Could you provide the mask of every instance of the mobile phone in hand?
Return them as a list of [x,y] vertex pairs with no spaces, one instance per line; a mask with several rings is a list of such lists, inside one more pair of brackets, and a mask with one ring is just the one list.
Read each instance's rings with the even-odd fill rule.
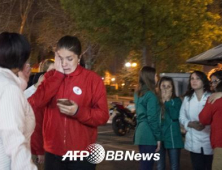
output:
[[57,102],[58,103],[69,106],[73,105],[73,103],[68,99],[58,99]]

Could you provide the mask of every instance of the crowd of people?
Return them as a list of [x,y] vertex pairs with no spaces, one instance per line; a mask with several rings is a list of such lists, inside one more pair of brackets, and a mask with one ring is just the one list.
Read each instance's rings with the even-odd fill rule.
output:
[[[138,87],[134,97],[135,101],[138,124],[135,133],[134,144],[139,145],[139,149],[140,153],[160,153],[160,158],[157,162],[157,170],[166,170],[166,153],[168,153],[170,166],[171,170],[180,170],[180,152],[183,147],[190,152],[190,158],[193,170],[222,170],[222,116],[220,115],[222,110],[221,100],[222,94],[222,71],[217,71],[210,75],[210,82],[205,73],[199,71],[195,71],[190,74],[188,88],[184,96],[180,97],[176,97],[173,79],[169,77],[162,77],[158,82],[155,70],[156,69],[146,66],[140,70]],[[154,168],[154,160],[141,160],[140,165],[140,170],[150,170]],[[186,129],[185,139],[185,143],[182,137],[180,124]],[[159,87],[155,90],[155,85]]]
[[[43,164],[45,170],[95,170],[96,165],[89,163],[86,159],[74,161],[62,160],[67,151],[84,150],[91,144],[96,142],[97,134],[97,127],[106,123],[109,118],[105,86],[100,76],[93,72],[82,67],[81,52],[81,44],[78,38],[74,36],[64,36],[58,41],[55,52],[55,60],[46,60],[42,63],[38,74],[34,76],[30,83],[29,76],[31,67],[27,64],[31,49],[30,45],[24,36],[16,33],[2,32],[0,36],[0,147],[0,170],[38,170],[36,165]],[[210,82],[205,73],[196,70],[190,74],[188,89],[183,97],[176,96],[174,83],[172,78],[163,76],[159,81],[155,68],[144,66],[139,73],[139,83],[134,95],[135,106],[137,117],[137,125],[134,137],[134,144],[139,146],[139,153],[160,153],[156,168],[160,170],[166,170],[166,157],[168,153],[171,170],[179,170],[181,149],[185,148],[190,154],[191,163],[194,170],[217,170],[222,169],[222,118],[221,114],[222,106],[222,71],[217,71],[210,75]],[[141,160],[140,165],[140,170],[150,170],[154,168],[154,160]],[[181,132],[181,125],[186,129],[185,142],[184,141]]]
[[57,44],[55,54],[55,62],[49,61],[45,61],[42,65],[40,72],[33,79],[32,86],[26,89],[28,83],[30,68],[27,63],[30,55],[31,48],[29,43],[24,36],[17,33],[12,33],[4,32],[0,34],[0,81],[1,79],[0,91],[0,170],[37,170],[37,166],[33,162],[32,158],[36,164],[40,164],[44,162],[44,170],[69,170],[73,169],[90,170],[95,170],[95,164],[92,164],[85,160],[70,161],[67,157],[63,162],[62,157],[67,151],[84,150],[91,144],[96,142],[98,126],[106,123],[109,117],[107,102],[106,91],[101,77],[92,71],[86,69],[80,65],[81,61],[81,44],[78,38],[74,36],[65,36],[60,39]]

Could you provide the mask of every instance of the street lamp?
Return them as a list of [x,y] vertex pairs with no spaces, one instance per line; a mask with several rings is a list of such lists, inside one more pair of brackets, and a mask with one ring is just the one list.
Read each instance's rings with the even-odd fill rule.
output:
[[128,63],[125,63],[126,68],[127,67],[131,67],[131,63],[130,62],[126,62]]
[[137,67],[137,63],[133,62],[134,63],[127,62],[126,64],[125,62],[125,66],[129,68],[130,67]]
[[115,78],[111,78],[111,81],[115,81]]
[[137,67],[137,62],[136,64],[135,62],[130,65],[133,67]]

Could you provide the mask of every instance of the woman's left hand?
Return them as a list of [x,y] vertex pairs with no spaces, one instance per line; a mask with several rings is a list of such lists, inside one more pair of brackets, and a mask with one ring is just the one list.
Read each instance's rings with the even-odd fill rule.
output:
[[155,151],[155,152],[159,152],[160,150],[161,145],[161,141],[157,141],[157,147]]
[[75,115],[78,109],[78,107],[77,103],[73,102],[75,101],[70,100],[68,101],[72,104],[67,105],[62,103],[57,102],[57,106],[59,107],[60,112],[69,116],[71,116]]

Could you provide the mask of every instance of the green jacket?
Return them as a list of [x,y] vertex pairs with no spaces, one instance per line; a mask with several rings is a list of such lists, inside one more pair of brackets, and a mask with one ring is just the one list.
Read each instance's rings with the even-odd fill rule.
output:
[[164,104],[165,106],[165,112],[162,121],[162,129],[161,127],[162,133],[162,139],[164,146],[166,149],[179,148],[183,148],[184,144],[183,143],[181,132],[180,130],[179,115],[181,104],[182,103],[180,98],[174,98]]
[[157,145],[157,141],[160,141],[161,134],[160,119],[160,107],[159,102],[156,96],[153,92],[146,90],[146,92],[142,97],[138,97],[137,93],[134,95],[134,99],[136,107],[137,123],[137,125],[134,138],[134,144],[137,145]]

